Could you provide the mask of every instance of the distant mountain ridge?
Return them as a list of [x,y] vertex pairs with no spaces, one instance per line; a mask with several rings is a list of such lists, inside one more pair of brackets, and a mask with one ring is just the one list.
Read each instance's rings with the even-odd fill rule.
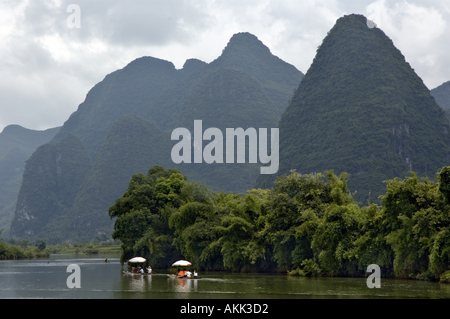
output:
[[11,151],[15,149],[19,149],[28,153],[32,152],[39,146],[45,143],[49,140],[59,131],[60,127],[53,128],[45,130],[33,130],[25,128],[19,125],[7,125],[0,134],[0,159],[1,159],[8,155]]
[[431,90],[431,94],[435,97],[437,103],[445,110],[446,110],[450,109],[450,81],[448,81],[437,87]]
[[177,70],[172,62],[150,57],[144,57],[134,60],[125,67],[106,76],[104,80],[93,87],[87,95],[85,100],[63,125],[60,131],[55,137],[53,142],[59,141],[67,134],[77,135],[87,147],[92,158],[95,159],[108,132],[116,119],[127,114],[133,114],[154,122],[157,127],[163,130],[172,130],[180,120],[180,112],[184,100],[189,94],[198,81],[210,73],[225,68],[232,68],[246,73],[257,80],[274,104],[279,116],[284,111],[293,91],[301,81],[303,74],[293,66],[272,55],[267,47],[253,35],[249,33],[238,33],[232,37],[220,57],[208,64],[196,59],[188,59],[182,69]]
[[[78,160],[85,164],[78,166],[85,178],[76,185],[77,192],[73,200],[62,200],[60,194],[70,192],[63,189],[56,190],[50,186],[38,187],[45,179],[37,173],[40,167],[47,167],[50,173],[57,167],[53,165],[55,150],[45,144],[30,159],[26,169],[11,230],[14,237],[32,239],[45,236],[55,242],[69,239],[86,241],[95,238],[108,239],[113,225],[108,216],[108,208],[125,191],[132,173],[145,173],[154,164],[185,170],[188,177],[194,180],[205,177],[205,171],[211,170],[211,166],[201,165],[184,167],[175,165],[170,159],[170,149],[176,143],[170,140],[170,131],[181,125],[190,126],[195,119],[204,119],[206,124],[216,127],[227,125],[239,125],[257,127],[276,126],[279,118],[304,75],[294,67],[271,54],[269,49],[253,35],[239,32],[232,37],[220,57],[209,64],[196,59],[188,59],[181,70],[177,70],[171,62],[149,57],[138,58],[122,69],[109,74],[89,91],[85,100],[64,124],[50,143],[58,148],[66,145],[68,136],[76,137],[86,151]],[[246,172],[255,170],[256,166],[237,165],[232,167],[217,166],[216,174],[207,176],[202,182],[213,184],[214,190],[244,191],[254,186],[258,174]],[[25,216],[44,216],[40,208],[32,209],[25,200],[39,193],[46,200],[39,205],[43,207],[60,208],[51,222],[40,224]],[[87,162],[86,153],[93,163],[86,174]],[[53,183],[57,182],[59,178],[71,179],[60,175]]]
[[439,86],[434,89],[431,90],[431,93],[440,107],[444,109],[446,117],[450,120],[450,81],[448,81]]

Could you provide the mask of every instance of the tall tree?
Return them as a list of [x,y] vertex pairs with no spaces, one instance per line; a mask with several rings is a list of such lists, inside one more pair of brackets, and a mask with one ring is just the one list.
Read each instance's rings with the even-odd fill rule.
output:
[[122,252],[121,261],[124,262],[135,255],[145,255],[153,267],[165,266],[180,255],[172,245],[174,234],[168,223],[171,214],[179,208],[183,201],[182,196],[182,190],[186,183],[186,177],[176,170],[172,169],[167,170],[158,166],[154,166],[149,171],[147,175],[137,174],[133,176],[128,189],[122,197],[116,200],[115,204],[109,208],[109,215],[111,219],[116,218],[112,238],[122,240]]

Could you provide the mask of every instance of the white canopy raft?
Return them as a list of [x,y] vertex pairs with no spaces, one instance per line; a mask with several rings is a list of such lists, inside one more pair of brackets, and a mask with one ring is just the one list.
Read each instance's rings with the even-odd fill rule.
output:
[[172,267],[185,267],[193,265],[191,263],[191,262],[184,260],[179,260],[172,264]]
[[151,275],[151,270],[149,271],[150,268],[145,269],[144,268],[142,274],[140,270],[142,269],[140,264],[142,264],[146,262],[146,259],[142,257],[135,257],[129,260],[128,259],[129,268],[132,264],[131,271],[123,271],[124,274],[141,275]]
[[127,262],[132,263],[143,263],[147,260],[145,258],[141,257],[135,257],[131,259]]
[[[186,275],[186,271],[180,271],[180,273],[174,274],[168,274],[169,278],[184,279],[200,279],[200,277],[192,277],[194,276],[188,277]],[[188,261],[184,260],[179,260],[172,264],[172,267],[176,267],[181,268],[192,266],[192,263]]]

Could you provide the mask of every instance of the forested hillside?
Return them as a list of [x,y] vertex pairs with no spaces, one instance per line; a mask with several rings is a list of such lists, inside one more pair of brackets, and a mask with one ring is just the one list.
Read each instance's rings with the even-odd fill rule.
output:
[[[182,109],[178,127],[188,128],[190,132],[194,132],[194,120],[202,119],[203,130],[210,128],[219,128],[224,135],[223,140],[223,158],[226,156],[225,134],[227,128],[241,128],[245,130],[251,127],[258,128],[273,128],[278,126],[279,115],[276,107],[258,80],[244,72],[231,68],[225,68],[213,72],[197,83],[190,95],[185,99]],[[216,163],[209,165],[205,163],[199,165],[181,164],[175,167],[194,180],[201,180],[207,184],[216,191],[222,191],[244,192],[248,189],[253,187],[260,173],[261,164],[250,164],[247,156],[246,164],[230,164],[225,162],[221,164]],[[210,141],[204,141],[202,146],[205,147]]]
[[[436,103],[430,92],[386,34],[378,28],[368,28],[366,17],[359,15],[349,15],[339,19],[323,41],[311,66],[293,97],[291,103],[280,119],[280,175],[288,173],[295,168],[300,175],[321,172],[332,169],[338,174],[345,172],[351,174],[347,185],[357,201],[365,205],[368,201],[380,203],[378,197],[383,194],[385,186],[384,181],[397,177],[402,178],[414,170],[418,175],[433,178],[439,169],[450,162],[450,125],[442,110]],[[271,187],[275,176],[259,176],[258,187]]]

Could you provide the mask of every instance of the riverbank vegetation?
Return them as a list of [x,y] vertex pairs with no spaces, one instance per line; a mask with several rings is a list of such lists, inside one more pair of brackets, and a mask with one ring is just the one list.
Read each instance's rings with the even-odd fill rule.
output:
[[121,247],[120,242],[107,241],[96,243],[64,243],[53,245],[47,245],[44,240],[40,240],[33,243],[27,240],[23,240],[15,241],[11,239],[9,243],[0,240],[0,260],[15,260],[22,259],[45,258],[49,258],[51,254],[68,254],[79,255],[120,256],[121,252]]
[[119,242],[106,241],[108,242],[92,243],[76,243],[72,244],[68,243],[64,243],[55,245],[49,245],[47,249],[50,253],[55,254],[70,254],[97,255],[106,255],[120,256],[121,252],[121,247]]
[[114,238],[122,241],[122,262],[135,256],[144,256],[153,268],[166,268],[176,259],[188,259],[200,270],[256,271],[260,272],[281,271],[303,276],[366,276],[367,265],[374,264],[381,266],[382,277],[423,279],[448,281],[450,266],[450,167],[445,167],[437,175],[437,182],[426,179],[420,179],[413,173],[404,179],[396,178],[386,182],[386,192],[381,198],[382,205],[356,203],[347,188],[348,175],[344,173],[339,176],[330,171],[315,175],[300,175],[294,171],[278,178],[271,190],[253,189],[244,194],[216,193],[200,182],[191,182],[177,170],[153,166],[146,175],[138,174],[133,176],[126,192],[109,210],[110,217],[115,220]]
[[46,249],[46,245],[45,241],[38,241],[33,244],[26,240],[22,240],[17,242],[13,244],[9,244],[1,240],[0,241],[0,260],[11,260],[26,259],[41,258],[45,258],[50,256],[50,252]]

